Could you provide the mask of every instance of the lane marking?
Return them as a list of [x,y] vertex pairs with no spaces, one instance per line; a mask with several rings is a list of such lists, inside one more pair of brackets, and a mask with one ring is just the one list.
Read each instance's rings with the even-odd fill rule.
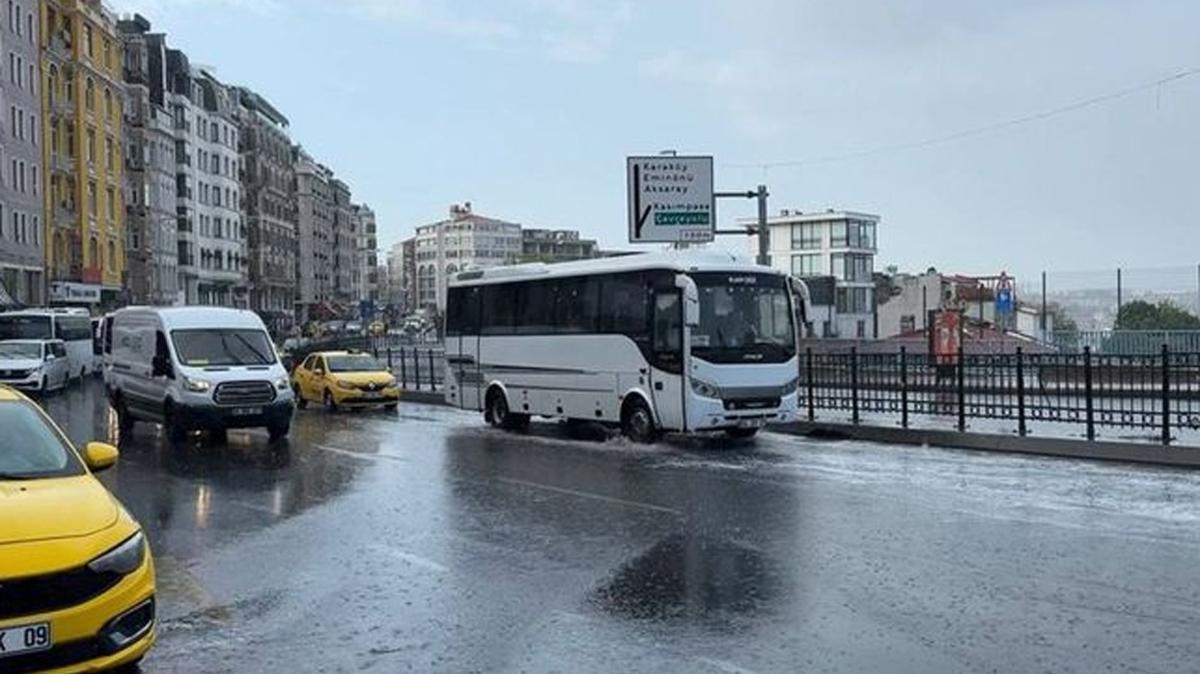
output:
[[657,505],[611,497],[599,494],[558,487],[512,478],[497,477],[496,481],[508,484],[547,491],[555,493],[631,507],[680,516],[682,512],[676,509]]
[[315,445],[315,447],[320,450],[332,453],[369,461],[384,460],[403,463],[408,461],[407,458],[386,454],[370,454],[322,444]]
[[728,674],[756,674],[753,670],[748,669],[727,661],[708,657],[701,656],[694,659],[700,663],[705,664]]
[[410,553],[398,548],[382,544],[377,544],[375,548],[410,565],[422,568],[439,573],[448,573],[449,569],[435,561]]

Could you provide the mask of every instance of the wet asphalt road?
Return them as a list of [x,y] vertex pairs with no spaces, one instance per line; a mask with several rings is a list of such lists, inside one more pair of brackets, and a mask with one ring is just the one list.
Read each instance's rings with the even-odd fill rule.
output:
[[[747,443],[677,441],[641,448],[617,439],[571,439],[562,426],[542,422],[526,437],[486,429],[476,414],[405,404],[397,414],[298,412],[288,444],[271,448],[262,432],[231,432],[228,441],[170,446],[150,424],[121,439],[122,463],[103,478],[148,530],[159,567],[160,642],[142,668],[147,672],[762,672],[779,671],[1010,672],[1196,671],[1200,660],[1200,474],[1163,469],[769,436]],[[45,402],[73,439],[117,438],[98,381]]]

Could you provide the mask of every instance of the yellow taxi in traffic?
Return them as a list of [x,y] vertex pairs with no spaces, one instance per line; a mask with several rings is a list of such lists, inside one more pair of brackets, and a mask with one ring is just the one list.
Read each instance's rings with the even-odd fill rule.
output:
[[0,562],[0,673],[50,672],[56,674],[98,671],[131,664],[141,659],[155,641],[155,573],[151,554],[142,528],[93,475],[116,464],[119,451],[106,443],[90,443],[79,453],[39,407],[12,389],[0,387]]
[[319,402],[329,411],[345,408],[382,406],[390,410],[396,409],[401,394],[395,379],[387,367],[369,354],[340,351],[326,351],[311,354],[295,368],[292,377],[292,385],[299,407],[304,408],[310,402]]

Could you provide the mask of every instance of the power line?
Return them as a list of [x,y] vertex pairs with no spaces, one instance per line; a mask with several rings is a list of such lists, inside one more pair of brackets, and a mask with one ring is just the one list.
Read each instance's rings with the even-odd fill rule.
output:
[[908,142],[882,146],[840,154],[822,156],[806,159],[769,162],[722,164],[727,167],[767,169],[805,166],[851,160],[897,151],[916,149],[955,141],[1061,115],[1112,101],[1152,89],[1199,74],[1200,67],[1188,69],[1166,77],[1113,92],[1078,101],[1059,107],[963,130],[949,134]]

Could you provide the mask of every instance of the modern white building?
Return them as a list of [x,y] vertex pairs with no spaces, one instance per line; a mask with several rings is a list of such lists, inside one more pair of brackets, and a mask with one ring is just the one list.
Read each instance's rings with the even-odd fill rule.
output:
[[[833,277],[835,281],[833,310],[811,328],[810,334],[821,337],[856,338],[876,339],[874,283],[873,278],[875,256],[877,252],[877,230],[880,219],[878,215],[843,210],[808,213],[782,209],[777,215],[768,218],[771,266],[799,277]],[[739,220],[741,225],[755,225],[755,220]]]
[[522,232],[519,224],[474,214],[470,202],[460,205],[451,205],[449,219],[418,227],[414,239],[415,261],[415,294],[416,308],[444,312],[447,276],[464,270],[485,268],[516,262],[522,254]]

